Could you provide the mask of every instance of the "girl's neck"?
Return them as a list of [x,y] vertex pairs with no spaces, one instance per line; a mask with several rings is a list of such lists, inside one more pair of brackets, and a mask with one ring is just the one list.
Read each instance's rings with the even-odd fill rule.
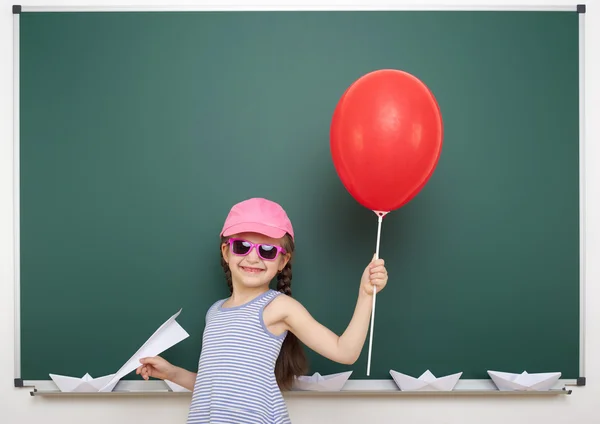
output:
[[227,302],[227,307],[233,307],[241,305],[246,303],[250,301],[269,290],[269,286],[268,285],[257,287],[247,287],[242,284],[237,284],[233,281],[233,292]]

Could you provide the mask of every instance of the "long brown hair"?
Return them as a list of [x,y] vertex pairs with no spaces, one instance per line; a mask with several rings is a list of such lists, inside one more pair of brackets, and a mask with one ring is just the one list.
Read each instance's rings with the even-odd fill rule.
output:
[[[287,390],[291,388],[295,376],[303,375],[308,369],[307,361],[305,353],[299,340],[292,332],[288,332],[285,338],[275,365],[275,376],[278,384],[281,390]],[[291,286],[292,278],[292,262],[295,246],[292,238],[287,234],[285,234],[282,245],[290,255],[290,259],[280,273],[277,274],[277,290],[282,293],[288,296],[292,296]],[[221,255],[221,263],[230,292],[233,293],[233,286],[231,272],[225,259]],[[223,237],[220,243],[226,243],[229,237]]]

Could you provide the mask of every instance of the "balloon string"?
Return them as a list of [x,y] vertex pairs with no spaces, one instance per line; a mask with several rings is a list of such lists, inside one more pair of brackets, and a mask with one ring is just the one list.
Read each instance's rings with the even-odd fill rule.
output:
[[[373,338],[375,314],[376,294],[376,286],[373,286],[372,306],[371,319],[371,323],[368,355],[367,370],[366,375],[369,376],[370,374],[370,369],[372,349],[372,344]],[[376,248],[375,259],[379,259],[379,251],[381,231],[383,216],[380,212],[378,215],[378,222],[377,239]]]

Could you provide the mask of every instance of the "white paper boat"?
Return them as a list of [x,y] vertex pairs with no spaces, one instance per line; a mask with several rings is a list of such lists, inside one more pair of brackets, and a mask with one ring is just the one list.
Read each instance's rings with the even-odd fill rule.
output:
[[164,380],[165,382],[173,392],[190,392],[190,390],[186,388],[168,380]]
[[417,378],[391,370],[390,369],[390,374],[399,388],[403,391],[451,391],[457,383],[461,376],[462,372],[449,375],[437,378],[427,369],[421,376]]
[[82,378],[52,374],[48,374],[58,387],[61,392],[97,392],[109,381],[113,378],[114,374],[96,378],[92,378],[87,372]]
[[310,376],[299,376],[295,378],[292,388],[298,390],[325,391],[340,391],[343,387],[353,371],[348,371],[346,372],[338,373],[322,376],[317,372]]
[[561,376],[561,372],[539,373],[528,373],[525,371],[521,374],[492,371],[487,371],[493,381],[500,391],[546,391],[551,389],[557,382]]

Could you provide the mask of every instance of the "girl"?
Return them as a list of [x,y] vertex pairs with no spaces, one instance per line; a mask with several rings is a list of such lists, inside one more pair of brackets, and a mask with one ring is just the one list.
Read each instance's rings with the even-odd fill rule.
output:
[[[359,357],[367,335],[371,311],[374,285],[380,292],[385,286],[388,278],[383,259],[373,260],[363,271],[354,314],[345,332],[338,336],[315,320],[301,304],[291,297],[292,257],[294,250],[294,232],[289,218],[280,205],[262,198],[253,198],[234,205],[227,217],[221,233],[221,261],[231,296],[214,303],[207,312],[198,372],[194,373],[173,365],[159,356],[142,359],[137,371],[146,381],[150,377],[168,380],[187,388],[193,392],[187,424],[214,423],[242,423],[286,424],[291,423],[281,391],[291,387],[294,377],[306,373],[306,362],[300,342],[329,359],[344,364],[353,364]],[[277,277],[277,290],[269,289],[269,283]]]

